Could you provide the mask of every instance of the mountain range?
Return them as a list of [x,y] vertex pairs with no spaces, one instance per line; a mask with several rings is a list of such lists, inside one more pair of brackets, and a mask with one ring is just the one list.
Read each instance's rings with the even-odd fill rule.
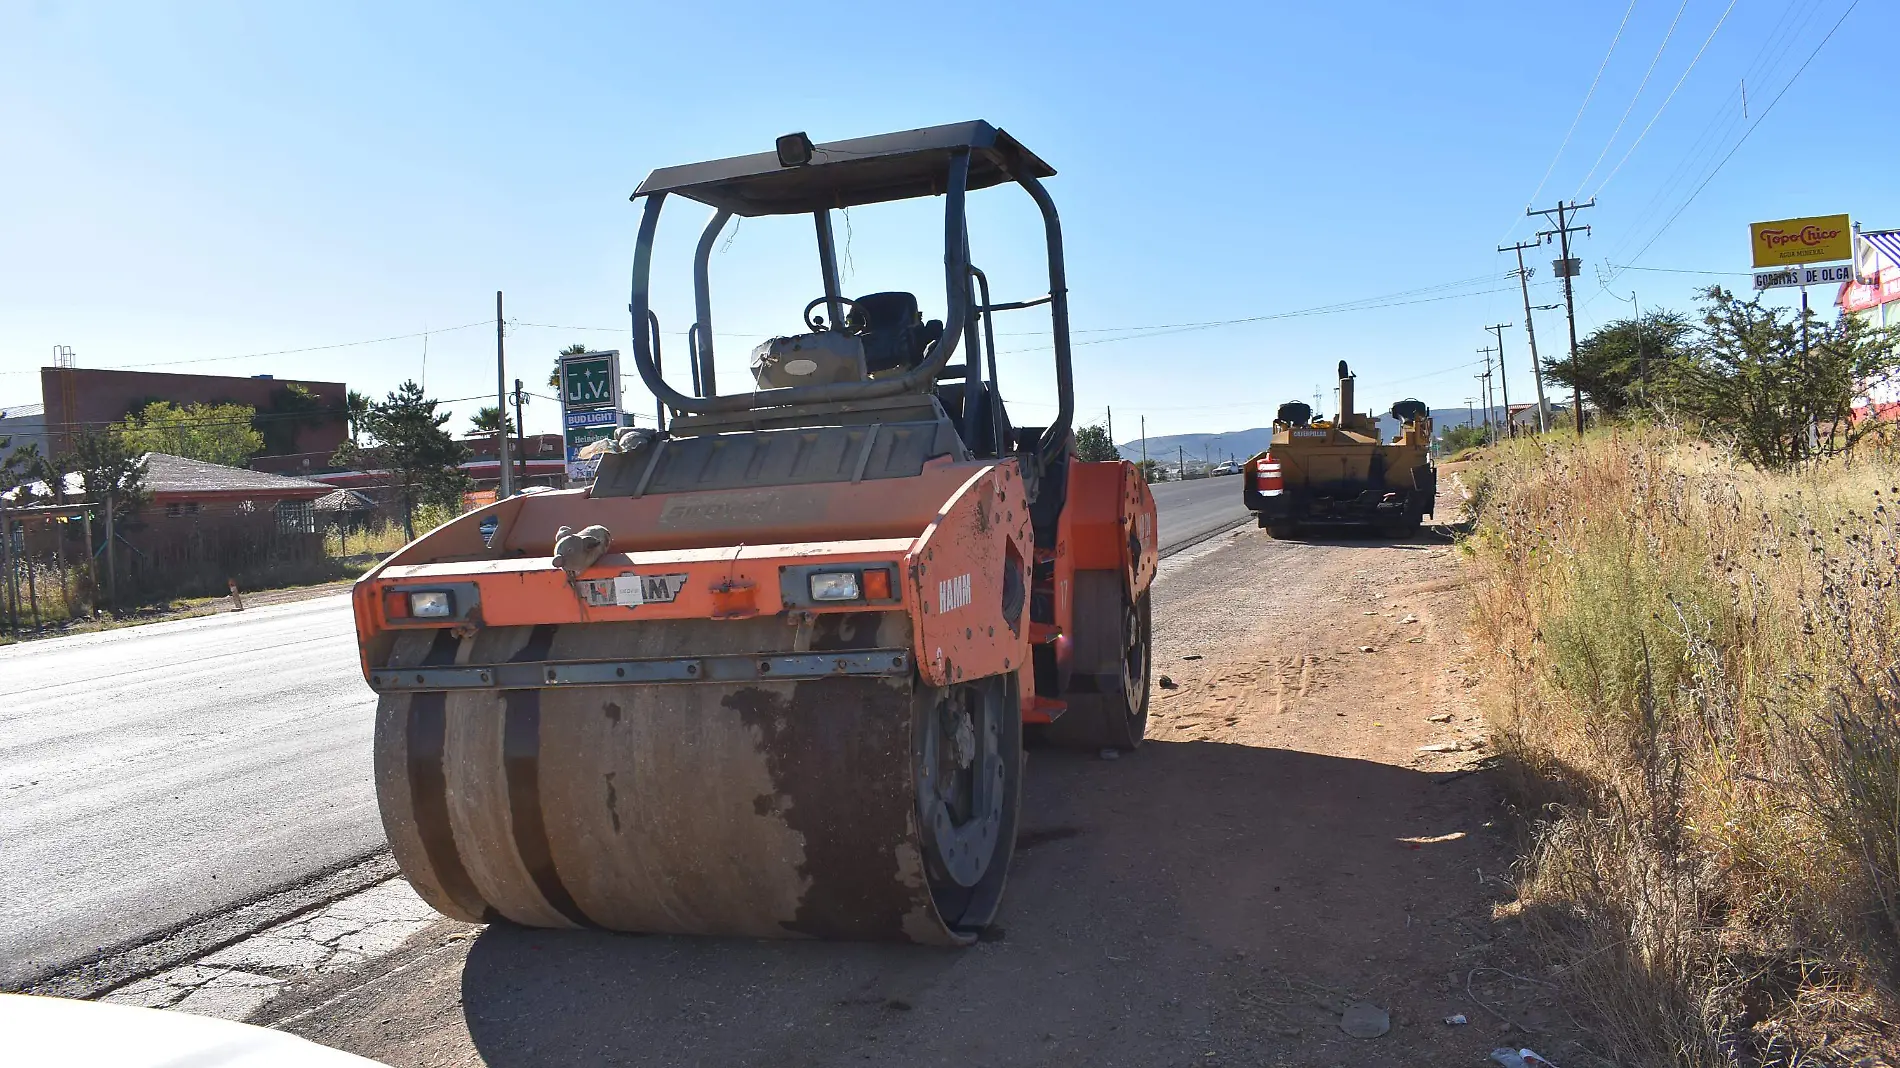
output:
[[[1180,459],[1217,463],[1228,459],[1245,460],[1267,449],[1274,433],[1270,426],[1215,433],[1194,433],[1154,436],[1146,439],[1146,458],[1172,465]],[[1472,423],[1482,423],[1485,415],[1484,409],[1457,408],[1431,409],[1435,428],[1438,432]],[[1136,462],[1143,458],[1143,439],[1117,445],[1123,458]],[[1389,441],[1399,433],[1399,422],[1389,416],[1381,416],[1379,422],[1381,438]],[[1492,409],[1491,415],[1494,420],[1503,419],[1503,408],[1499,406]]]

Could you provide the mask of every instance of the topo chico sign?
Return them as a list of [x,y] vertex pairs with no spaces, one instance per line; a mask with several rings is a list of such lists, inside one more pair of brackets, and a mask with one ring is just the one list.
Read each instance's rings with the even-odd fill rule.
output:
[[1849,215],[1798,218],[1750,224],[1750,232],[1753,266],[1758,268],[1779,267],[1809,263],[1852,259],[1852,236]]

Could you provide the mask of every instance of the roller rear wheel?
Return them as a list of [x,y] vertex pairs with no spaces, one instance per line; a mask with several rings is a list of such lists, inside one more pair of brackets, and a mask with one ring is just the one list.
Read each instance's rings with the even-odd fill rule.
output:
[[1148,591],[1130,599],[1119,571],[1080,571],[1075,575],[1073,670],[1070,689],[1063,694],[1068,709],[1045,730],[1049,742],[1067,747],[1131,751],[1139,747],[1145,735],[1151,686],[1151,605]]

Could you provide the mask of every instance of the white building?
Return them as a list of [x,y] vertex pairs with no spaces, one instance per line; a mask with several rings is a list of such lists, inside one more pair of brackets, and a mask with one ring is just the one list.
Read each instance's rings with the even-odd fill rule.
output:
[[[1856,274],[1866,282],[1844,282],[1835,302],[1843,314],[1852,314],[1877,327],[1900,327],[1900,230],[1857,231],[1854,247]],[[1887,415],[1900,404],[1900,381],[1889,381],[1871,387],[1856,408],[1857,415]]]

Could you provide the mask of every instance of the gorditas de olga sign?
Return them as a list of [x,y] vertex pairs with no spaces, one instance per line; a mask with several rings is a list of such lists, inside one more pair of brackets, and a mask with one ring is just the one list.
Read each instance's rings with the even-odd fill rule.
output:
[[1822,262],[1850,260],[1853,254],[1851,224],[1848,214],[1797,218],[1754,223],[1749,226],[1754,268],[1768,268]]

